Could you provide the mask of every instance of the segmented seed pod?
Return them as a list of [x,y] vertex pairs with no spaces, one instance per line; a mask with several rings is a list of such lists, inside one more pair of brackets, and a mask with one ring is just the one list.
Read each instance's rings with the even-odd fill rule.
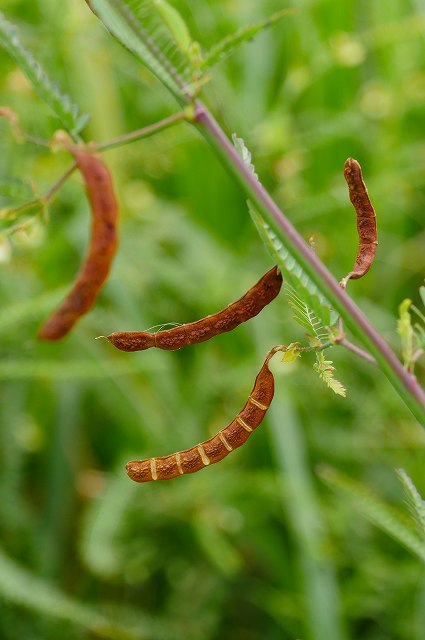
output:
[[153,333],[145,331],[135,331],[115,332],[106,337],[118,349],[129,352],[144,350],[154,347],[166,350],[176,350],[186,346],[206,341],[219,334],[231,331],[240,324],[254,317],[279,294],[282,284],[282,276],[277,266],[271,269],[252,287],[238,300],[219,312],[194,322],[177,326],[170,329]]
[[276,352],[285,349],[281,346],[276,346],[268,353],[261,369],[257,376],[252,390],[243,408],[227,427],[222,429],[213,437],[191,448],[167,456],[142,460],[135,460],[127,463],[126,468],[129,477],[136,482],[146,482],[160,480],[168,480],[179,476],[196,472],[212,464],[219,462],[235,449],[244,444],[253,431],[260,425],[272,401],[274,393],[274,380],[273,375],[268,366],[269,360]]
[[91,207],[92,217],[91,237],[88,251],[82,267],[75,280],[71,290],[60,305],[41,327],[38,336],[41,340],[51,341],[58,340],[65,336],[82,315],[88,312],[93,305],[109,273],[118,244],[117,229],[117,222],[119,209],[113,188],[112,180],[109,170],[100,158],[88,151],[76,147],[71,149],[79,169],[83,177]]

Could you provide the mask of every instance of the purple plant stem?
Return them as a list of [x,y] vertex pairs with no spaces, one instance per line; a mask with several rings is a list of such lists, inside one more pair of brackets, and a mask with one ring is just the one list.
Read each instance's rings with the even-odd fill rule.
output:
[[261,184],[256,180],[223,131],[202,102],[196,101],[195,119],[198,129],[213,147],[221,160],[229,169],[245,190],[294,257],[343,318],[345,323],[375,357],[384,372],[420,423],[425,426],[425,394],[414,376],[407,372],[392,350],[369,322],[366,317],[349,297],[325,266],[315,255]]

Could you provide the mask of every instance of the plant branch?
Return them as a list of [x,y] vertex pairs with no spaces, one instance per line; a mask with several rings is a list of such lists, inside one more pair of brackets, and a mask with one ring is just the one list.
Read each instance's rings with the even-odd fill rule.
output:
[[63,185],[73,172],[77,166],[74,161],[66,170],[53,184],[47,192],[42,196],[17,207],[5,210],[3,217],[7,219],[12,219],[17,216],[18,216],[26,211],[35,207],[43,207],[53,198],[56,193]]
[[314,254],[262,185],[256,180],[223,131],[202,102],[196,101],[195,122],[198,129],[213,148],[220,159],[230,171],[279,237],[311,279],[339,313],[350,330],[376,359],[382,370],[420,423],[425,427],[425,394],[414,377],[406,371],[392,350],[370,323],[362,312],[348,296],[325,266]]
[[77,167],[76,162],[69,165],[65,172],[58,178],[49,190],[41,199],[44,204],[48,203],[71,175]]
[[93,148],[99,151],[103,151],[121,146],[149,136],[167,128],[183,120],[188,120],[188,115],[186,111],[182,111],[172,115],[162,120],[127,134],[122,135],[107,141],[93,144]]
[[337,338],[334,342],[339,345],[343,346],[368,362],[372,364],[377,365],[377,361],[371,354],[354,344],[349,341],[344,337],[340,337],[342,338]]

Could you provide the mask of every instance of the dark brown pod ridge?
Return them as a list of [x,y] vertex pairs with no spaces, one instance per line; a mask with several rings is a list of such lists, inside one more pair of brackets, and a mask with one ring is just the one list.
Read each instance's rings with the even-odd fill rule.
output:
[[135,331],[117,332],[110,334],[107,338],[116,348],[129,352],[144,350],[153,347],[168,350],[176,350],[188,345],[195,344],[205,341],[219,334],[231,331],[240,324],[254,317],[279,294],[282,284],[282,277],[277,265],[271,269],[252,287],[238,300],[232,303],[223,310],[192,323],[185,324],[155,333]]
[[71,290],[60,305],[41,327],[38,335],[39,339],[49,341],[58,340],[65,336],[82,315],[88,312],[95,302],[97,296],[109,273],[118,244],[117,231],[117,223],[119,208],[114,192],[110,172],[100,158],[89,152],[78,148],[72,148],[72,152],[84,180],[91,207],[92,217],[91,235],[89,247],[82,267],[75,280]]
[[349,157],[344,164],[344,176],[348,186],[350,200],[356,212],[356,217],[359,240],[359,245],[353,270],[340,282],[344,288],[349,279],[356,279],[360,278],[368,272],[374,260],[378,243],[377,234],[376,214],[370,200],[366,186],[363,180],[360,164],[355,160]]
[[168,480],[178,476],[196,472],[223,459],[232,451],[241,446],[261,423],[272,401],[274,393],[274,378],[268,367],[269,359],[283,347],[274,347],[268,354],[259,373],[256,378],[253,388],[245,405],[232,422],[213,437],[189,449],[163,457],[129,461],[126,466],[127,473],[131,479],[137,482],[148,482],[154,480]]

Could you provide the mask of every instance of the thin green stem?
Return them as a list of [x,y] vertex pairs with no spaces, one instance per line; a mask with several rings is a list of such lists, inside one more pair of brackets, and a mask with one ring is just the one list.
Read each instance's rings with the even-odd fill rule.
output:
[[53,197],[56,193],[63,185],[70,176],[73,173],[77,166],[76,162],[69,165],[65,172],[58,178],[49,190],[41,199],[44,204],[48,203]]
[[7,219],[13,219],[23,213],[35,207],[42,208],[50,201],[70,176],[76,168],[76,164],[74,161],[66,170],[53,184],[47,192],[42,196],[24,204],[7,210],[4,216]]
[[167,128],[183,120],[187,120],[188,116],[186,112],[182,111],[157,122],[132,132],[101,143],[97,143],[92,146],[98,151],[103,151],[121,146],[149,136]]
[[425,394],[414,376],[405,370],[393,351],[369,322],[361,311],[349,297],[326,267],[313,253],[261,184],[257,182],[223,131],[204,105],[197,101],[195,121],[198,129],[213,148],[221,160],[236,179],[281,240],[311,279],[339,313],[350,330],[374,357],[384,373],[390,381],[418,421],[425,427]]

